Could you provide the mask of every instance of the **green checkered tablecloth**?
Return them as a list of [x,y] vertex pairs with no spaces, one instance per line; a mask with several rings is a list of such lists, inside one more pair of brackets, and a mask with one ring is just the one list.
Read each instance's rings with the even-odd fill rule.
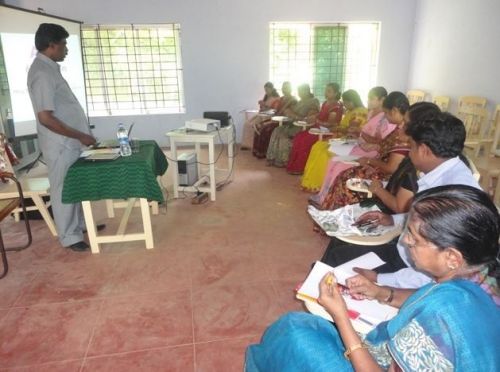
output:
[[80,159],[69,168],[64,183],[62,198],[63,203],[77,203],[83,201],[90,201],[110,199],[125,199],[133,197],[150,199],[162,202],[164,198],[156,178],[166,172],[168,165],[166,158],[156,141],[140,141],[139,152],[127,157],[121,157],[112,161],[91,162]]

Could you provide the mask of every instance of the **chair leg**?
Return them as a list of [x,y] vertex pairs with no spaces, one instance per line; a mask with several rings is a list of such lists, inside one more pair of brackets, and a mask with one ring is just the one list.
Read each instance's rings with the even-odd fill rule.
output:
[[0,273],[0,279],[4,278],[7,275],[8,271],[8,263],[5,248],[3,242],[2,236],[0,230],[0,253],[3,265],[3,271],[1,275]]
[[18,247],[15,247],[5,248],[2,241],[2,249],[5,251],[19,251],[23,250],[27,248],[31,245],[32,241],[32,235],[27,213],[24,199],[23,194],[21,189],[19,189],[21,207],[24,218],[24,219],[26,230],[28,236],[28,240],[26,244]]

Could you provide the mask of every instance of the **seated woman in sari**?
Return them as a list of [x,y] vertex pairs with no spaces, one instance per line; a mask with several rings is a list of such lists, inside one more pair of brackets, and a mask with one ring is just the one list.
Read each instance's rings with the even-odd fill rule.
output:
[[[301,183],[302,190],[310,192],[317,192],[321,186],[325,175],[328,163],[332,155],[328,150],[330,142],[326,139],[322,141],[318,141],[313,145],[306,163]],[[347,90],[342,95],[342,100],[346,110],[339,126],[331,128],[332,135],[337,137],[346,136],[350,133],[352,135],[362,127],[366,122],[367,118],[367,111],[362,102],[357,92],[353,90]]]
[[393,173],[404,158],[408,155],[409,149],[408,138],[404,132],[403,128],[405,115],[409,107],[409,103],[405,95],[400,92],[391,92],[383,102],[383,109],[386,117],[389,122],[398,125],[397,129],[391,131],[379,144],[379,159],[374,158],[362,157],[356,161],[361,165],[357,166],[336,161],[332,158],[329,164],[320,192],[310,198],[310,202],[316,205],[319,209],[326,210],[332,210],[347,204],[352,204],[359,201],[359,194],[353,192],[346,187],[345,182],[351,178],[371,179],[386,180]]
[[319,111],[319,102],[311,92],[308,84],[304,84],[298,87],[298,93],[300,100],[295,106],[286,109],[284,113],[291,121],[283,123],[283,125],[275,129],[272,133],[269,146],[266,157],[269,165],[280,167],[284,167],[287,165],[294,136],[301,130],[301,127],[294,125],[293,121],[303,121],[312,122]]
[[262,100],[258,102],[259,106],[259,110],[260,114],[254,116],[250,119],[244,123],[243,129],[243,133],[241,145],[241,150],[247,150],[251,149],[253,143],[254,129],[255,124],[267,119],[270,115],[265,114],[270,110],[276,110],[279,103],[279,95],[277,91],[271,82],[267,82],[264,86],[265,94]]
[[[278,127],[279,123],[270,119],[255,123],[254,130],[253,148],[252,149],[253,155],[259,158],[265,158],[266,156],[271,136],[275,128]],[[276,113],[276,116],[283,116],[286,110],[293,107],[297,102],[296,98],[292,94],[292,87],[290,82],[287,81],[282,84],[282,97],[280,98]]]
[[[323,127],[331,131],[337,128],[342,118],[343,111],[343,107],[339,100],[341,96],[340,88],[337,83],[328,83],[325,89],[325,95],[326,101],[322,104],[321,109],[316,119],[315,128]],[[294,139],[292,149],[287,167],[287,171],[291,174],[302,174],[311,149],[314,144],[318,139],[318,136],[310,133],[306,130],[297,134]]]
[[365,336],[356,333],[351,323],[346,305],[332,274],[327,274],[320,284],[320,296],[318,301],[333,318],[336,326],[317,316],[304,313],[288,313],[267,329],[260,343],[247,348],[245,367],[246,372],[267,371],[316,371],[449,371],[496,371],[500,365],[500,354],[498,350],[500,339],[499,257],[498,248],[500,217],[496,208],[486,193],[470,186],[450,185],[427,190],[417,196],[410,212],[405,240],[414,262],[419,269],[432,275],[435,281],[417,290],[394,289],[374,284],[358,275],[347,280],[350,296],[361,299],[373,299],[399,308],[399,313],[391,320],[381,323]]

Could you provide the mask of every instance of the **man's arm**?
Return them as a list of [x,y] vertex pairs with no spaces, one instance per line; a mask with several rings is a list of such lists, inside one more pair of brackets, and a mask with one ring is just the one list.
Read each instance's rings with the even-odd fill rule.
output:
[[52,111],[42,111],[37,114],[39,122],[53,132],[61,135],[79,140],[82,144],[87,146],[92,145],[96,143],[96,139],[92,136],[88,134],[79,131],[68,126],[60,120],[54,116]]
[[394,273],[384,274],[378,274],[376,280],[378,284],[382,285],[397,288],[419,288],[428,283],[432,281],[431,277],[423,273],[417,271],[411,268],[406,268],[398,271]]

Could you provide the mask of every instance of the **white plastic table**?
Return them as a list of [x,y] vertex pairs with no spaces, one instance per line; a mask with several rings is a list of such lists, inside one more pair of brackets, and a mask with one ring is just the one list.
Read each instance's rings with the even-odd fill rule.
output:
[[[215,164],[216,158],[214,147],[216,139],[222,140],[227,146],[228,164],[228,168],[222,171],[232,172],[234,156],[234,129],[232,124],[217,131],[206,132],[186,130],[185,128],[176,129],[165,134],[170,140],[173,174],[173,189],[175,198],[179,198],[179,191],[190,192],[196,192],[201,191],[209,193],[211,201],[216,201],[216,178],[215,174],[216,168]],[[208,176],[209,186],[202,186],[206,180],[207,176],[203,176],[201,172],[201,167],[198,167],[198,180],[193,186],[183,186],[179,185],[177,157],[177,148],[179,143],[188,144],[194,143],[198,161],[200,161],[201,145],[207,143],[209,156],[208,165],[209,169]]]

